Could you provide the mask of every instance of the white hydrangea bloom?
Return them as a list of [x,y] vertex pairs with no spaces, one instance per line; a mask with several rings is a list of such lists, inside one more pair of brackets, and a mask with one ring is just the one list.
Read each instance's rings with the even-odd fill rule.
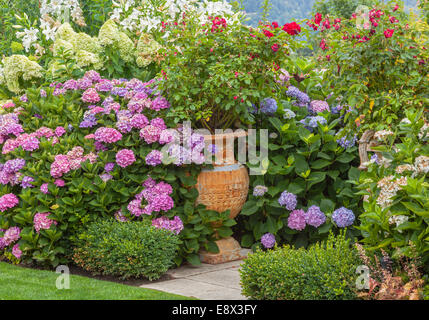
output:
[[42,67],[37,63],[28,59],[25,55],[13,55],[12,56],[4,58],[2,62],[4,67],[3,71],[4,75],[4,80],[9,90],[15,93],[20,93],[22,90],[19,85],[19,79],[23,79],[24,81],[28,81],[43,77],[42,76]]

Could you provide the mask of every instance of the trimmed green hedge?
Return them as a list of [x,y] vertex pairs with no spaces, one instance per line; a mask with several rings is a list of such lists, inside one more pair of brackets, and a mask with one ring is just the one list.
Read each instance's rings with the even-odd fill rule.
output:
[[170,231],[153,227],[146,221],[142,222],[120,222],[113,220],[102,220],[102,221],[90,224],[80,235],[73,252],[73,261],[79,266],[86,270],[96,274],[119,276],[123,279],[143,277],[153,280],[160,278],[173,264],[173,259],[175,258],[179,243],[178,237]]
[[301,248],[297,250],[288,246],[264,252],[260,250],[248,257],[240,271],[243,294],[249,298],[261,300],[347,300],[356,298],[355,283],[357,276],[356,269],[361,263],[355,246],[351,246],[349,241],[345,237],[344,231],[339,236],[335,237],[331,234],[326,242],[314,244],[307,250]]

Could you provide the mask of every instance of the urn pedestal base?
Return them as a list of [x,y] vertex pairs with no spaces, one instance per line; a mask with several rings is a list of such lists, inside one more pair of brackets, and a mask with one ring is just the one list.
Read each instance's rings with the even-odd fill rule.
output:
[[215,241],[219,249],[219,253],[213,253],[202,251],[200,253],[201,262],[209,264],[220,264],[232,261],[239,260],[247,257],[242,254],[242,249],[239,243],[232,237],[228,237],[220,240]]

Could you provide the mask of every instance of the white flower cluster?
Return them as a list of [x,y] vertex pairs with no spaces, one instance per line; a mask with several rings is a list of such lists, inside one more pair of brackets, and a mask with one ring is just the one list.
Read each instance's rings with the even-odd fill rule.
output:
[[382,178],[376,185],[380,188],[380,193],[377,199],[377,204],[381,206],[382,208],[386,208],[391,205],[393,201],[393,197],[395,197],[397,193],[401,188],[403,186],[407,184],[407,177],[400,177],[399,179],[395,179],[393,175]]
[[[58,56],[60,51],[62,51],[67,54],[76,61],[77,66],[82,67],[91,67],[98,71],[103,67],[102,48],[97,38],[92,37],[85,33],[76,33],[69,23],[65,23],[59,27],[55,35],[56,39],[54,43],[53,50],[54,56]],[[53,60],[50,65],[48,72],[54,75],[57,71],[61,69],[58,65],[57,61]]]
[[378,140],[379,141],[384,141],[388,136],[392,136],[394,133],[392,131],[388,130],[379,130],[381,131],[377,131],[374,135],[374,138]]
[[24,81],[30,81],[42,77],[42,67],[34,61],[29,60],[26,56],[22,55],[12,55],[12,56],[4,58],[2,62],[3,68],[0,74],[0,84],[5,83],[10,91],[15,93],[19,93],[23,90],[20,87],[19,80],[21,79]]
[[414,166],[415,166],[417,173],[422,173],[427,174],[429,171],[429,157],[423,155],[418,157],[415,160]]
[[33,45],[35,48],[35,45],[40,37],[38,37],[39,29],[32,27],[29,29],[25,28],[24,31],[19,32],[15,33],[18,38],[22,38],[22,43],[24,48],[27,53]]
[[[408,216],[402,215],[393,215],[389,217],[389,224],[396,224],[396,228],[397,227],[403,224],[409,220]],[[402,233],[402,230],[398,230],[399,233]]]
[[161,30],[161,22],[166,22],[175,21],[179,22],[183,19],[183,15],[186,11],[186,15],[193,15],[198,19],[201,24],[209,22],[208,16],[220,16],[226,19],[229,24],[239,20],[239,14],[233,12],[231,4],[224,0],[216,1],[180,0],[166,0],[164,5],[160,7],[156,7],[152,1],[146,1],[139,7],[140,1],[132,0],[120,0],[117,2],[113,1],[114,9],[111,15],[111,19],[117,20],[124,29],[132,31],[144,31],[148,32]]
[[429,123],[425,122],[425,123],[421,129],[418,135],[419,139],[422,139],[429,138]]
[[53,18],[62,22],[69,22],[71,17],[73,22],[74,22],[80,26],[85,26],[85,20],[84,22],[83,12],[81,8],[78,0],[40,0],[40,12],[41,16],[48,15],[53,17]]

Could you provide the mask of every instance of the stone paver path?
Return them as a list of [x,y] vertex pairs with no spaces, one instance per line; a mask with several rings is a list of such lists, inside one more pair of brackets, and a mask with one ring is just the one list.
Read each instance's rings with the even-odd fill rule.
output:
[[168,275],[172,278],[171,280],[161,281],[143,285],[141,287],[159,290],[167,292],[195,298],[203,300],[244,300],[246,299],[241,293],[239,269],[240,264],[244,261],[241,260],[215,265],[206,264],[196,267],[188,265],[168,271]]

